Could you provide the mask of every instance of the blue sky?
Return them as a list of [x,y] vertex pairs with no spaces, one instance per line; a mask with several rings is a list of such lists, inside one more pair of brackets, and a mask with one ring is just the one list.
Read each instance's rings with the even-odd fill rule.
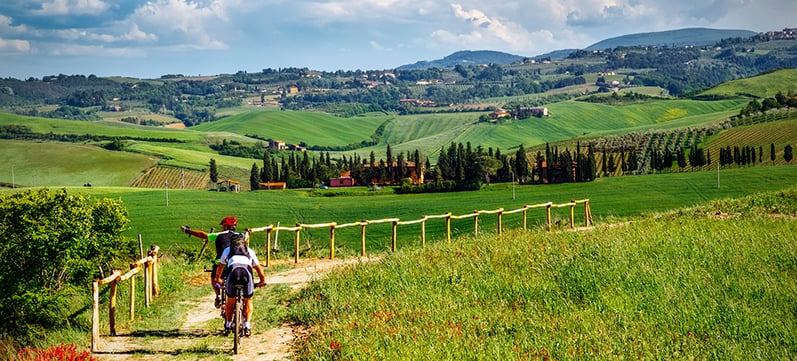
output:
[[584,48],[600,40],[625,34],[695,27],[750,30],[758,32],[797,26],[797,1],[788,0],[490,0],[150,0],[3,0],[0,4],[0,77],[24,78],[60,74],[74,74],[154,78],[165,74],[208,75],[240,71],[258,72],[265,68],[300,67],[322,70],[388,69],[422,60],[438,59],[458,50],[497,50],[525,56],[533,56],[563,48]]

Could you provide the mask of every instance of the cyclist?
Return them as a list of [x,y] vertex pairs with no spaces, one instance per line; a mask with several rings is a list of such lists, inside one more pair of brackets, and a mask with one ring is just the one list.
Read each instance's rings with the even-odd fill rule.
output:
[[216,252],[216,256],[213,263],[210,278],[211,286],[215,293],[215,300],[214,304],[216,308],[222,307],[220,293],[220,285],[214,281],[214,276],[223,251],[230,245],[230,240],[236,229],[237,223],[237,218],[234,216],[227,216],[222,219],[220,223],[222,230],[221,232],[209,233],[199,230],[194,230],[186,225],[181,227],[181,231],[195,237],[214,242]]
[[248,338],[251,334],[251,317],[253,312],[252,297],[254,293],[254,280],[252,269],[256,271],[260,280],[257,286],[261,287],[265,285],[265,275],[254,250],[247,246],[247,237],[240,233],[235,233],[232,237],[229,247],[223,251],[220,261],[220,266],[214,274],[214,282],[219,283],[224,268],[228,269],[225,285],[225,291],[227,295],[227,302],[225,306],[225,316],[226,320],[224,330],[227,335],[232,328],[232,321],[236,299],[236,286],[243,286],[242,294],[244,303],[243,314],[244,324],[243,335]]

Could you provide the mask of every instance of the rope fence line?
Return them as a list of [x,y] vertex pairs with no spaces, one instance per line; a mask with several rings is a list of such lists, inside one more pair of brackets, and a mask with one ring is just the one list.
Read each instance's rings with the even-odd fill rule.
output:
[[421,246],[425,246],[426,240],[426,221],[432,219],[445,219],[446,225],[446,241],[451,242],[451,220],[473,218],[474,236],[479,234],[479,215],[497,215],[497,234],[501,235],[503,228],[502,219],[504,215],[522,213],[522,228],[526,231],[528,210],[538,208],[546,208],[546,224],[548,231],[552,231],[551,208],[570,208],[569,229],[575,229],[575,207],[580,204],[584,204],[584,226],[590,226],[593,222],[588,198],[582,200],[573,200],[567,203],[555,204],[551,202],[533,205],[525,205],[521,208],[507,211],[502,208],[491,210],[475,210],[471,213],[460,215],[454,215],[450,212],[439,215],[425,215],[416,220],[402,221],[398,218],[388,218],[376,220],[362,220],[358,222],[339,224],[335,222],[312,224],[305,224],[297,223],[294,227],[278,226],[270,225],[262,227],[247,229],[250,234],[261,232],[266,232],[266,267],[270,267],[271,259],[271,237],[274,232],[283,231],[294,232],[294,262],[299,263],[300,243],[300,232],[305,229],[312,229],[329,228],[330,236],[329,260],[334,259],[335,255],[335,229],[360,226],[361,230],[361,256],[366,256],[366,229],[368,225],[387,223],[392,223],[391,248],[392,253],[396,251],[397,237],[397,226],[402,225],[408,225],[421,224]]

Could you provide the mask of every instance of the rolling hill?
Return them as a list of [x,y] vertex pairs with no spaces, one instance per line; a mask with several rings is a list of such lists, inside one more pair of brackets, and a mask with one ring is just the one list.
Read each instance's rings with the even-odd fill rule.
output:
[[652,32],[632,34],[606,39],[586,47],[585,50],[596,50],[611,49],[622,46],[661,46],[680,47],[689,45],[700,46],[713,44],[723,39],[732,38],[748,38],[757,34],[755,32],[747,30],[730,30],[699,28],[687,28],[683,29],[656,32]]
[[524,56],[515,55],[497,51],[482,50],[480,51],[459,51],[440,59],[428,61],[419,61],[413,64],[399,66],[397,69],[402,70],[437,68],[450,68],[456,65],[461,65],[465,66],[483,64],[497,64],[502,65],[509,64],[523,60]]

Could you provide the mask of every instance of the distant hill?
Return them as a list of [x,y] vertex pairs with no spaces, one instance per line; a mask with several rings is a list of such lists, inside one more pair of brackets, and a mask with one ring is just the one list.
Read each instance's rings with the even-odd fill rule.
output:
[[419,61],[413,64],[399,66],[398,69],[402,70],[425,69],[434,67],[439,68],[450,68],[459,65],[495,64],[503,65],[524,60],[524,56],[515,55],[497,51],[480,50],[482,51],[459,51],[440,59],[428,61]]
[[697,46],[710,45],[727,38],[750,38],[758,33],[747,30],[728,30],[701,28],[687,28],[683,29],[657,32],[641,33],[625,35],[604,40],[589,46],[584,50],[598,50],[611,49],[621,46],[680,46],[693,45]]

